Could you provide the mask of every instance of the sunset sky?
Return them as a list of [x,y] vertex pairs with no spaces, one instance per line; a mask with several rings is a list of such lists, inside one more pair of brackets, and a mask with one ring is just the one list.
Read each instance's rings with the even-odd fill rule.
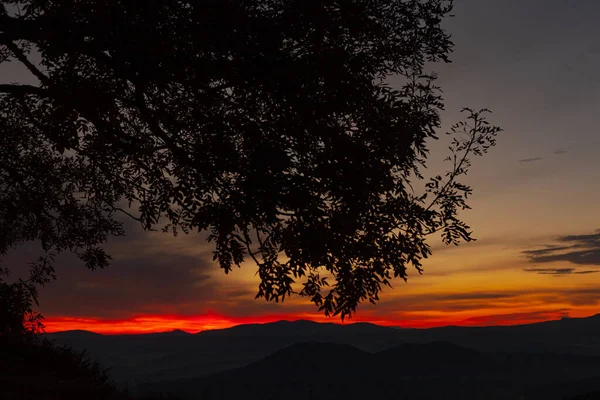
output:
[[[446,104],[443,120],[446,127],[459,120],[461,107],[491,108],[490,121],[504,129],[490,154],[476,159],[466,182],[473,185],[472,210],[463,214],[479,241],[448,248],[432,237],[433,256],[424,262],[424,275],[410,270],[408,282],[394,281],[394,289],[385,289],[378,304],[361,306],[353,320],[411,327],[512,324],[600,313],[600,127],[597,121],[600,110],[600,27],[597,23],[600,2],[596,0],[504,0],[500,1],[456,0],[455,17],[446,24],[456,45],[452,64],[433,66],[439,74]],[[160,233],[148,233],[127,221],[128,237],[110,240],[107,247],[114,260],[109,269],[90,273],[71,256],[60,256],[57,271],[59,279],[40,291],[41,310],[46,317],[47,331],[83,329],[104,333],[130,333],[181,329],[193,332],[245,323],[301,319],[340,322],[322,317],[308,300],[297,296],[278,304],[253,299],[257,288],[256,267],[250,262],[226,276],[212,260],[212,248],[198,235],[174,237]],[[6,262],[33,260],[38,255],[25,246],[10,253]],[[436,143],[430,165],[431,173],[443,172],[445,154]]]

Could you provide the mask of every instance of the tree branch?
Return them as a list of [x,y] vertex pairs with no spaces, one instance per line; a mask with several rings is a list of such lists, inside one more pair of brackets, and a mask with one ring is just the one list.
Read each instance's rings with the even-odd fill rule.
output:
[[30,85],[12,84],[0,84],[0,93],[12,94],[17,95],[25,95],[29,94],[34,95],[44,95],[48,93],[42,88]]
[[23,40],[35,42],[43,39],[42,28],[53,29],[54,24],[46,18],[43,22],[39,17],[34,20],[30,19],[16,18],[7,14],[6,10],[2,11],[0,9],[0,38],[3,42],[10,41]]
[[119,207],[113,206],[110,207],[115,211],[121,212],[122,213],[134,220],[138,222],[142,223],[142,220],[138,217],[137,217],[123,209]]
[[44,84],[49,84],[49,78],[45,75],[34,65],[29,60],[26,55],[15,43],[10,40],[1,40],[0,43],[5,45],[26,68]]
[[434,199],[424,211],[429,211],[445,193],[456,178],[459,174],[463,164],[464,164],[471,152],[471,150],[476,140],[477,134],[479,127],[478,120],[475,120],[474,126],[471,130],[472,134],[464,153],[458,164],[455,161],[452,172],[450,175],[448,180],[442,188]]
[[181,164],[188,166],[192,164],[188,155],[175,141],[168,133],[164,131],[157,120],[153,115],[152,111],[147,106],[142,90],[137,82],[132,82],[134,86],[134,91],[135,103],[138,107],[140,112],[140,116],[148,125],[150,129],[155,135],[159,137]]

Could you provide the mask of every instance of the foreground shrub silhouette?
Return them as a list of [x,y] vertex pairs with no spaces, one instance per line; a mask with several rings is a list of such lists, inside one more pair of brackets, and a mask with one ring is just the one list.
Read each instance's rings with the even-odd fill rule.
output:
[[20,338],[0,337],[0,398],[7,400],[40,399],[61,399],[122,400],[173,400],[177,399],[168,395],[151,395],[140,397],[134,397],[118,389],[109,378],[107,371],[94,361],[84,352],[76,351],[68,347],[55,345],[49,341],[35,335]]
[[[131,400],[132,397],[117,389],[109,378],[107,371],[89,357],[85,352],[77,351],[65,346],[58,346],[43,338],[42,316],[32,310],[33,303],[37,301],[37,285],[42,285],[48,281],[47,272],[43,269],[48,265],[43,262],[32,264],[29,279],[8,282],[8,270],[0,270],[0,398],[4,400],[39,399],[88,399]],[[155,396],[146,399],[172,399],[167,396]]]
[[31,337],[19,339],[1,337],[0,342],[0,375],[1,383],[0,396],[4,399],[64,399],[100,399],[117,398],[118,392],[110,382],[106,373],[98,364],[89,360],[85,353],[77,352],[66,347],[58,347],[49,342],[38,337]]
[[[443,103],[429,64],[448,61],[453,45],[441,24],[453,8],[450,0],[264,0],[243,2],[232,0],[130,2],[125,0],[1,1],[0,5],[0,63],[15,62],[28,71],[34,84],[0,82],[0,255],[24,242],[40,241],[47,255],[71,250],[91,269],[106,267],[111,259],[101,246],[107,237],[125,233],[117,217],[120,212],[140,222],[144,228],[178,232],[206,232],[214,247],[214,258],[226,273],[249,257],[257,264],[260,281],[257,297],[279,301],[295,292],[308,297],[327,315],[350,316],[360,302],[377,302],[380,290],[395,278],[406,279],[409,265],[421,271],[421,260],[432,253],[425,237],[440,231],[446,244],[472,240],[470,227],[457,217],[472,189],[456,180],[470,168],[470,156],[484,154],[494,143],[499,128],[489,125],[483,112],[467,110],[466,121],[453,126],[448,171],[428,178],[423,175],[428,153],[428,140],[437,137]],[[390,76],[399,81],[396,90],[389,85]]]

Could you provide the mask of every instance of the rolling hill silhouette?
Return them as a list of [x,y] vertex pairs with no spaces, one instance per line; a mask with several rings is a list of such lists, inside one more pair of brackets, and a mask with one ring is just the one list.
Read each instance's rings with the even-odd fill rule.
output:
[[239,325],[226,329],[202,331],[196,334],[201,337],[230,337],[241,336],[246,337],[259,336],[266,337],[270,336],[283,337],[296,337],[300,336],[313,337],[322,337],[357,334],[364,335],[393,335],[397,333],[397,330],[393,328],[380,326],[369,323],[355,323],[344,325],[329,323],[321,323],[305,320],[297,321],[281,321],[264,324],[251,324]]
[[403,344],[381,352],[376,353],[375,362],[380,365],[384,365],[389,368],[404,368],[405,364],[413,371],[419,371],[430,374],[441,372],[445,374],[460,370],[462,373],[471,366],[475,366],[479,364],[484,364],[484,356],[478,351],[460,346],[447,342],[433,342],[425,344]]
[[291,345],[247,366],[197,379],[187,379],[147,384],[145,391],[171,393],[186,399],[239,398],[250,399],[329,399],[333,398],[356,399],[368,398],[439,399],[521,399],[525,393],[542,384],[583,374],[600,374],[600,358],[563,355],[486,354],[446,342],[437,342],[426,344],[405,344],[377,353],[369,353],[350,346],[331,343],[304,342]]
[[[481,395],[489,388],[504,387],[495,391],[511,395],[552,383],[600,376],[600,344],[600,314],[590,318],[570,319],[527,325],[504,327],[450,327],[427,329],[400,329],[367,324],[323,324],[307,321],[284,321],[268,324],[242,325],[227,329],[190,334],[179,331],[158,334],[105,336],[83,332],[64,332],[46,335],[61,344],[67,344],[79,349],[86,349],[104,365],[112,367],[111,374],[116,381],[132,390],[154,388],[201,387],[206,391],[218,390],[219,385],[230,386],[236,373],[252,375],[254,370],[262,370],[261,376],[304,376],[304,381],[323,380],[315,370],[327,376],[336,375],[345,382],[360,382],[361,391],[369,387],[372,393],[378,393],[385,382],[403,382],[406,393],[414,393],[413,383],[436,379],[441,381],[427,384],[450,389],[456,385],[447,381],[449,377],[460,383],[455,390],[470,390]],[[310,389],[314,399],[317,385],[322,393],[330,393],[319,384],[308,388],[295,381],[291,384],[303,393]],[[240,381],[260,395],[264,390],[255,382],[247,382],[240,376]],[[486,381],[482,386],[477,383],[477,379]],[[354,395],[357,390],[347,392],[348,396]],[[358,367],[354,359],[362,360]],[[352,371],[363,371],[360,376]]]
[[590,378],[555,382],[537,387],[527,392],[526,395],[527,400],[561,400],[565,399],[572,400],[596,400],[600,399],[600,375]]

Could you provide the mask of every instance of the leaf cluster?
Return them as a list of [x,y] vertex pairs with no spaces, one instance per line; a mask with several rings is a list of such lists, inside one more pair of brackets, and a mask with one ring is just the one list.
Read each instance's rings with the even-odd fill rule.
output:
[[[360,302],[377,302],[381,289],[395,277],[406,279],[409,265],[421,270],[421,260],[431,253],[425,236],[442,229],[447,244],[471,239],[469,228],[457,216],[471,190],[455,181],[470,167],[470,155],[486,152],[499,128],[488,126],[481,113],[469,112],[469,124],[451,147],[453,167],[447,175],[430,180],[425,194],[415,195],[411,180],[421,180],[428,153],[427,141],[436,137],[443,102],[433,74],[426,73],[428,63],[446,62],[454,44],[440,25],[452,10],[452,0],[226,0],[133,2],[122,0],[3,1],[0,10],[0,62],[19,62],[39,81],[39,85],[0,84],[0,178],[1,250],[29,240],[41,240],[49,251],[76,251],[91,269],[107,265],[109,258],[100,245],[109,236],[124,233],[114,213],[123,212],[146,228],[177,232],[207,232],[214,247],[214,259],[226,273],[250,258],[256,263],[260,280],[257,296],[277,302],[294,293],[309,297],[326,315],[351,316]],[[391,88],[387,83],[391,76],[402,78],[400,88]],[[34,52],[41,58],[37,65],[29,60]]]

